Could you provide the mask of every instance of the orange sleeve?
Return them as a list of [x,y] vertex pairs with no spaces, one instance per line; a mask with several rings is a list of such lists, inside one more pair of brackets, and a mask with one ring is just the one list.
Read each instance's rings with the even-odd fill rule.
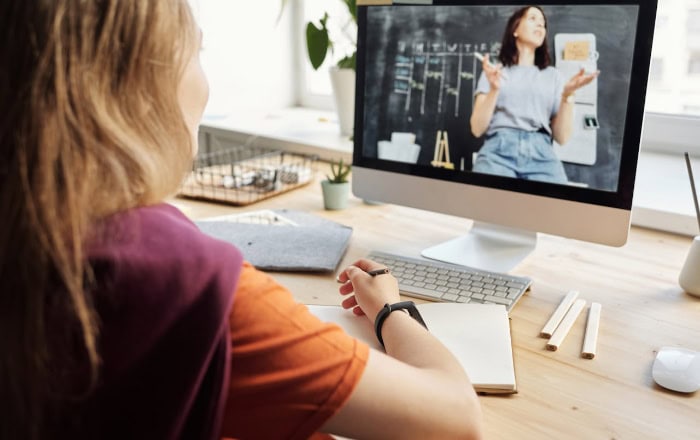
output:
[[337,325],[320,322],[305,306],[296,302],[290,293],[266,274],[245,263],[239,281],[230,318],[231,350],[231,370],[230,385],[222,429],[222,436],[243,439],[252,438],[279,439],[306,439],[316,432],[344,403],[353,391],[363,372],[369,355],[369,349],[367,345],[347,335]]

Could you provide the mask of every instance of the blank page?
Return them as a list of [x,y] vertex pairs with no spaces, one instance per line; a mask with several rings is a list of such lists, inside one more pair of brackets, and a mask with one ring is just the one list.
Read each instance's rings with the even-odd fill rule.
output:
[[[516,389],[509,319],[505,307],[501,305],[483,304],[424,303],[417,306],[429,329],[453,354],[461,363],[477,391],[487,393],[514,393]],[[336,323],[350,335],[367,343],[373,348],[383,350],[376,338],[372,326],[366,317],[359,317],[339,306],[330,306],[308,305],[309,310],[323,321]]]

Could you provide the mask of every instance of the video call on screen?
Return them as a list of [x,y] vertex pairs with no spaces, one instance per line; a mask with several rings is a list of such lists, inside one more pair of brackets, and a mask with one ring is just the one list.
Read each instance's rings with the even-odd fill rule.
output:
[[[477,154],[487,136],[474,137],[469,129],[475,91],[483,68],[477,54],[489,54],[492,61],[497,62],[506,23],[518,6],[470,6],[402,6],[372,7],[367,10],[363,105],[362,155],[366,157],[471,172]],[[605,191],[617,191],[636,29],[639,8],[634,5],[541,5],[547,20],[546,39],[553,66],[566,81],[582,68],[587,72],[600,71],[599,76],[589,84],[576,91],[572,135],[563,146],[553,141],[551,146],[563,165],[567,184]]]

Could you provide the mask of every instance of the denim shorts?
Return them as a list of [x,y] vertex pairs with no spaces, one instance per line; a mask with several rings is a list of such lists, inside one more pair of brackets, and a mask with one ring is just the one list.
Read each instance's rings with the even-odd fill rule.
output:
[[518,129],[502,128],[488,135],[476,158],[472,171],[477,172],[531,180],[536,180],[557,183],[567,183],[567,177],[563,165],[555,153],[550,135],[543,132],[530,132]]

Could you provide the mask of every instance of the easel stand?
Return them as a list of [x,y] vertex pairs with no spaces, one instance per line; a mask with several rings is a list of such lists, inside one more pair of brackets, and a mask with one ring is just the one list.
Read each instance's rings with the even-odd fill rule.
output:
[[449,147],[447,131],[438,130],[436,138],[436,143],[434,153],[434,158],[431,162],[431,166],[444,168],[452,170],[455,169],[454,163],[450,161]]

